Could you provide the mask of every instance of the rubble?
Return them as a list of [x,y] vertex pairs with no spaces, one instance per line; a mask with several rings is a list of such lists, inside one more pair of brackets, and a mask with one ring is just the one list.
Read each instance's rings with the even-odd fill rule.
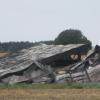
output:
[[26,83],[32,83],[30,84],[37,83],[54,83],[52,82],[58,83],[67,82],[67,81],[79,83],[77,82],[99,82],[100,80],[99,76],[100,62],[100,47],[98,46],[97,46],[92,50],[88,51],[90,47],[90,44],[79,44],[61,45],[51,45],[41,44],[36,46],[35,46],[28,49],[25,49],[15,53],[11,55],[6,57],[0,58],[0,83],[7,84]]

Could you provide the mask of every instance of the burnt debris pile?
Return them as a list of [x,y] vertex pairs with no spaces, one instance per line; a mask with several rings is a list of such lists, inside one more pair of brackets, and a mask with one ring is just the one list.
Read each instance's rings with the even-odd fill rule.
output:
[[39,44],[39,45],[32,47],[31,48],[22,50],[11,55],[3,58],[0,58],[0,84],[7,84],[26,83],[31,83],[29,84],[38,83],[54,83],[73,82],[79,83],[88,82],[100,82],[100,48],[98,45],[94,48],[90,50],[89,51],[90,45],[91,44],[79,44],[61,45],[53,45]]

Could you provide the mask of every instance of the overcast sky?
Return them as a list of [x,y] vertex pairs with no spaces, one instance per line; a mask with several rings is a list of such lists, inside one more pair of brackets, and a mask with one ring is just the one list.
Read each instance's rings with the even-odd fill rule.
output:
[[84,35],[88,37],[93,43],[94,44],[100,44],[100,0],[0,0],[0,41],[4,42],[11,41],[31,41],[50,40],[54,39],[60,32],[66,29],[72,28],[73,29],[78,29],[82,31]]

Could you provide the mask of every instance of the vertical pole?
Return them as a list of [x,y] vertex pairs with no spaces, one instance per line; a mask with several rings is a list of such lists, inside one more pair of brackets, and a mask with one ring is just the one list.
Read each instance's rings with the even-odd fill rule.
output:
[[89,82],[91,82],[91,80],[86,68],[85,67],[85,72]]
[[72,74],[71,71],[69,72],[70,76],[71,82],[73,82],[73,78],[71,74]]

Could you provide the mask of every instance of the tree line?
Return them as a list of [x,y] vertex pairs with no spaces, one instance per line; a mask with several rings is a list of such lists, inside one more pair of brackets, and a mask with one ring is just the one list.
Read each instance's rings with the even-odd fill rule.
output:
[[34,42],[30,42],[26,41],[28,42],[0,42],[0,52],[16,52],[20,50],[29,48],[33,46],[35,46],[41,43],[45,43],[45,44],[49,45],[53,43],[53,41],[46,41]]
[[66,30],[65,30],[60,33],[59,34],[55,39],[55,40],[44,41],[34,42],[35,43],[31,42],[7,42],[1,43],[0,41],[0,52],[6,52],[4,51],[12,52],[16,52],[22,49],[26,49],[31,47],[34,46],[35,46],[41,43],[44,43],[48,45],[54,44],[57,45],[62,44],[60,45],[75,44],[89,44],[87,43],[92,44],[92,42],[91,41],[87,39],[87,36],[86,38],[80,30],[68,29]]
[[24,48],[28,48],[34,45],[32,44],[34,43],[28,42],[3,42],[5,43],[0,43],[0,51],[3,52],[7,51],[10,52],[15,52]]

